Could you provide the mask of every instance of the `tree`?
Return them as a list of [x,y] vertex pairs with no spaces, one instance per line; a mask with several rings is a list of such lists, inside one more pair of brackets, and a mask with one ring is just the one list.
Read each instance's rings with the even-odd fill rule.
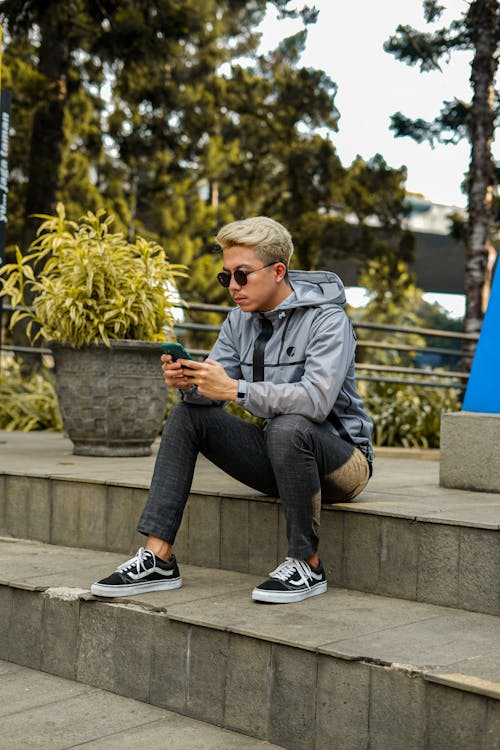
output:
[[[485,278],[487,251],[492,226],[493,196],[496,178],[491,149],[497,111],[497,96],[494,86],[498,60],[497,51],[500,34],[500,12],[498,0],[472,0],[462,17],[453,21],[448,28],[440,28],[429,34],[400,24],[395,35],[386,42],[385,49],[409,65],[418,64],[422,72],[441,68],[439,64],[455,50],[471,50],[473,54],[470,79],[473,93],[471,102],[446,101],[439,115],[431,123],[421,119],[411,120],[398,112],[392,119],[392,127],[398,137],[409,136],[418,142],[425,140],[430,142],[455,143],[463,137],[469,138],[471,149],[470,163],[466,183],[468,202],[468,218],[465,280],[466,302],[464,329],[466,333],[479,333],[482,323],[482,291]],[[445,8],[436,0],[424,0],[424,15],[428,23],[439,20]]]
[[[391,252],[408,261],[412,254],[412,244],[402,229],[405,170],[391,170],[380,155],[365,163],[360,157],[347,169],[342,166],[331,137],[325,137],[316,132],[320,127],[334,132],[337,128],[338,113],[334,105],[336,86],[323,72],[300,67],[299,60],[305,39],[301,33],[283,41],[276,50],[255,59],[251,68],[236,63],[214,91],[214,107],[219,114],[214,120],[214,129],[208,139],[199,163],[200,173],[213,189],[208,192],[207,201],[218,223],[248,215],[269,214],[289,227],[295,240],[296,252],[292,263],[303,268],[315,268],[334,258],[345,257],[364,259]],[[374,216],[380,226],[372,227]]]

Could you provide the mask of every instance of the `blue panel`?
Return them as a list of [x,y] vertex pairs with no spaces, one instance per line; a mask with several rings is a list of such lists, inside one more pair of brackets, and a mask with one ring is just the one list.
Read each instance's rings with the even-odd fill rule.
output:
[[462,408],[467,411],[500,414],[500,265],[497,264],[488,306],[483,323],[479,340],[472,365],[471,372]]

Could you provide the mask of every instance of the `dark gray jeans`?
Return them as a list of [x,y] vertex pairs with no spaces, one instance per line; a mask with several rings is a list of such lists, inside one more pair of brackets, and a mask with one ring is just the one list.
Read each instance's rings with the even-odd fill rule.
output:
[[286,518],[289,556],[304,559],[315,553],[318,547],[321,502],[347,501],[355,497],[365,486],[369,477],[368,462],[361,451],[332,433],[327,424],[318,424],[298,415],[280,415],[270,420],[264,430],[239,418],[218,407],[191,405],[181,402],[174,406],[164,428],[147,501],[138,524],[139,532],[153,535],[173,544],[191,487],[197,456],[199,452],[235,479],[265,494],[280,498],[284,506]]

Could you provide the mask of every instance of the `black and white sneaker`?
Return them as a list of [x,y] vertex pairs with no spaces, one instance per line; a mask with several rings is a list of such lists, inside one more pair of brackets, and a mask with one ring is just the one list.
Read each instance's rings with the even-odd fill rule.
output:
[[327,589],[326,576],[321,562],[318,568],[313,569],[308,563],[303,560],[288,557],[270,574],[270,578],[252,590],[252,600],[271,603],[279,603],[298,602],[310,597],[325,593]]
[[161,590],[180,588],[183,584],[174,554],[169,562],[165,562],[156,557],[154,553],[141,547],[135,556],[118,567],[115,572],[95,583],[91,587],[91,593],[96,596],[111,597],[126,596]]

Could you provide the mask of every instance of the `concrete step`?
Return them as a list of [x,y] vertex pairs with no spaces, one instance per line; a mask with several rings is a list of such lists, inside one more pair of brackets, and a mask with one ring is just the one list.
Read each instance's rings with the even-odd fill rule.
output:
[[268,741],[291,750],[400,750],[491,750],[500,748],[500,622],[497,617],[330,587],[326,594],[297,604],[274,606],[252,603],[249,590],[262,578],[247,574],[182,565],[184,588],[116,600],[97,600],[88,593],[92,581],[108,573],[124,558],[117,554],[3,539],[0,544],[0,658],[105,690]]
[[[445,489],[438,485],[439,462],[388,457],[383,453],[376,458],[375,473],[366,490],[354,502],[323,506],[320,555],[333,585],[367,592],[500,616],[500,494]],[[0,433],[0,534],[58,544],[120,552],[129,556],[144,542],[135,532],[136,523],[145,500],[155,457],[134,459],[91,458],[71,455],[71,443],[60,434],[4,433]],[[264,575],[276,566],[287,553],[283,511],[278,500],[263,496],[236,482],[201,457],[197,469],[191,494],[175,548],[180,562]]]
[[24,750],[31,747],[40,750],[66,750],[83,746],[89,750],[125,750],[142,746],[164,748],[171,750],[279,750],[278,746],[239,734],[99,689],[6,662],[0,660],[0,747],[10,750]]

